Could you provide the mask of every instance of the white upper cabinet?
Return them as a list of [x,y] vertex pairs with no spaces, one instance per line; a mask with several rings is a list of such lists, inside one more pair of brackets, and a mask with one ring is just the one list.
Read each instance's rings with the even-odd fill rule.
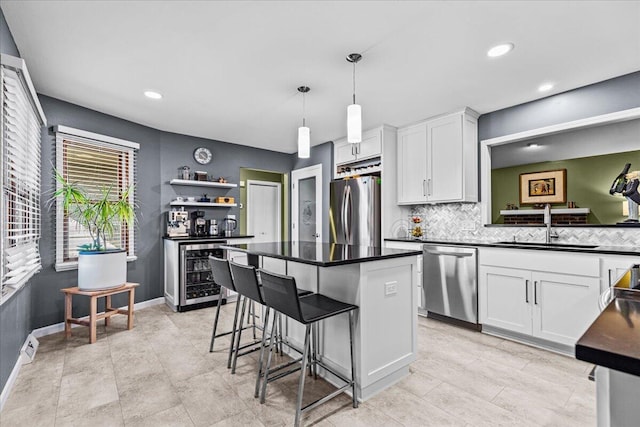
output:
[[347,163],[352,163],[358,161],[381,156],[382,150],[382,128],[376,128],[362,133],[362,142],[355,144],[350,143],[344,138],[334,142],[334,161],[335,165]]
[[398,130],[398,155],[397,159],[398,197],[397,204],[408,204],[460,202],[474,202],[478,201],[477,136],[477,113],[469,109],[433,118]]

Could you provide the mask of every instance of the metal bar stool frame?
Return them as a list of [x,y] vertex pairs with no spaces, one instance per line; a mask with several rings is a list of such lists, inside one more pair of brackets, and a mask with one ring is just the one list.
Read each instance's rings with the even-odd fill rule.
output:
[[[214,352],[214,347],[215,339],[224,336],[231,334],[231,344],[229,350],[227,364],[227,368],[231,368],[234,354],[234,345],[241,305],[243,305],[242,318],[245,314],[246,301],[241,301],[240,292],[236,304],[232,330],[221,333],[216,333],[219,320],[221,301],[218,301],[212,331],[209,352]],[[209,264],[211,269],[214,282],[220,286],[224,287],[233,291],[237,292],[233,279],[229,265],[229,261],[217,257],[209,256]],[[255,320],[256,318],[254,309],[253,318],[254,324],[243,328],[254,328],[254,338],[255,336]],[[257,341],[254,345],[262,341]]]
[[[354,332],[355,328],[354,312],[359,308],[355,305],[344,303],[320,294],[298,295],[294,277],[277,274],[261,270],[260,274],[262,279],[264,301],[276,312],[273,321],[273,328],[282,314],[305,325],[305,335],[303,353],[300,362],[300,374],[295,412],[295,427],[299,426],[302,414],[337,396],[350,388],[352,393],[352,404],[354,408],[358,408],[358,402],[356,389]],[[321,321],[347,312],[349,316],[349,332],[351,367],[351,379],[347,378],[324,364],[317,358],[315,345],[311,351],[311,335],[315,325]],[[319,365],[326,370],[345,382],[345,385],[323,397],[303,407],[302,406],[306,365],[311,356],[311,365]],[[272,354],[276,342],[272,334],[269,344],[269,352],[267,362],[264,368],[264,377],[260,401],[265,402],[267,383],[285,375],[281,374],[269,377]],[[259,362],[259,372],[263,371],[263,350]]]

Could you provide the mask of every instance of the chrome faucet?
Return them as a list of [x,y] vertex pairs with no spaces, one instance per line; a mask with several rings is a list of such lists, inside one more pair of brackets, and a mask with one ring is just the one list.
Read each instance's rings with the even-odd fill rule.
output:
[[558,233],[552,230],[551,211],[551,204],[546,204],[544,211],[544,223],[546,226],[546,243],[550,244],[552,239],[556,239],[559,237]]

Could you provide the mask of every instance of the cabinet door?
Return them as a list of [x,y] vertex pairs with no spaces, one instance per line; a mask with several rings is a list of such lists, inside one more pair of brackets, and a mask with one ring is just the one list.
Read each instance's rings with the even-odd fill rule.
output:
[[427,177],[427,200],[434,202],[450,202],[463,200],[463,143],[462,114],[456,114],[427,122],[427,132],[428,152],[427,162],[429,173]]
[[531,319],[531,289],[530,272],[526,270],[481,266],[479,270],[479,317],[480,323],[524,334],[531,334],[532,330]]
[[375,128],[375,130],[364,133],[362,137],[362,142],[359,144],[357,144],[357,160],[380,156],[382,149],[381,145],[382,143],[381,130]]
[[349,143],[345,140],[341,140],[340,142],[336,142],[334,146],[334,163],[339,164],[356,161],[356,144]]
[[532,272],[533,286],[533,336],[564,344],[573,345],[599,314],[598,302],[599,292],[599,278],[540,272]]
[[411,204],[422,203],[426,201],[426,196],[427,172],[426,168],[427,150],[427,129],[426,124],[421,124],[402,129],[398,132],[397,147],[397,171],[398,189],[397,200],[398,204]]

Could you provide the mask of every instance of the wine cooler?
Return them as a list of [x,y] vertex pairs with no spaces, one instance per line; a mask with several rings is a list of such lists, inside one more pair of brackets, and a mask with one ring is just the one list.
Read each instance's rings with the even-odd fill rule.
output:
[[171,242],[165,241],[165,300],[175,311],[183,311],[215,305],[220,302],[224,304],[227,297],[225,288],[221,288],[213,279],[209,263],[209,256],[225,258],[225,251],[219,247],[226,241],[216,241],[191,243],[187,242]]

